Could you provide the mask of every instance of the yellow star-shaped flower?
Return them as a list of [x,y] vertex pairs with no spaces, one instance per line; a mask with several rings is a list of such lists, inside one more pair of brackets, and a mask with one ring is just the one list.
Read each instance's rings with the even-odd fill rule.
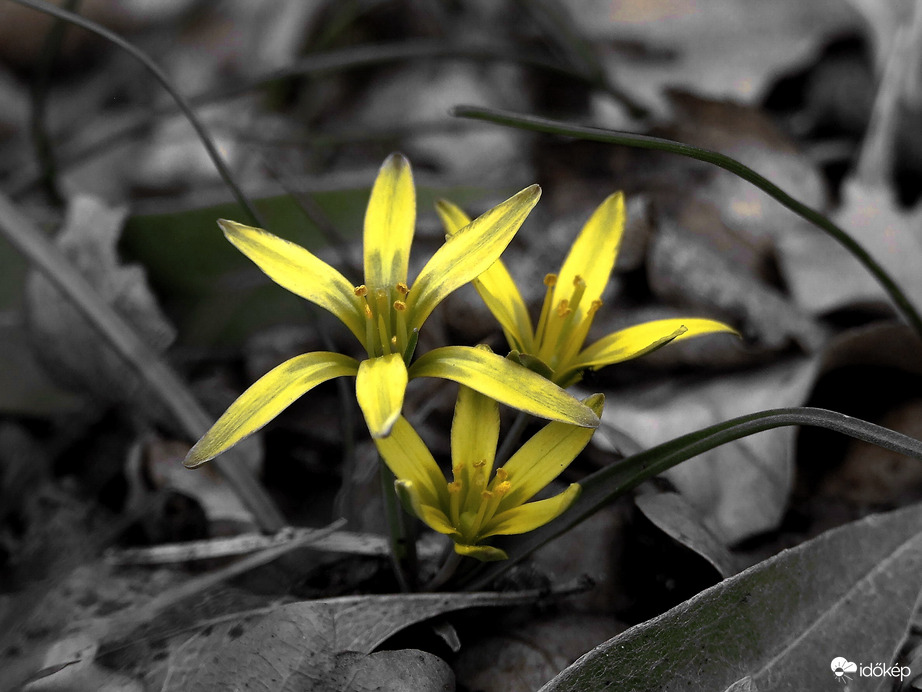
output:
[[[493,471],[499,431],[499,415],[497,402],[462,385],[459,390],[451,431],[452,481],[448,482],[422,439],[403,417],[398,417],[390,437],[374,440],[382,457],[397,479],[395,487],[405,506],[431,528],[452,538],[456,553],[487,561],[507,558],[505,551],[480,543],[491,536],[526,533],[546,524],[567,510],[580,493],[580,486],[574,483],[556,496],[532,502],[527,502],[566,469],[591,438],[594,430],[556,422],[550,423],[528,440],[505,464]],[[601,415],[604,397],[598,393],[583,401],[597,415]]]
[[[533,328],[527,307],[513,279],[500,260],[472,281],[488,308],[501,325],[510,348],[522,362],[564,388],[579,381],[585,369],[595,369],[641,356],[672,341],[717,332],[737,333],[734,329],[718,321],[696,318],[675,318],[647,322],[611,333],[584,347],[594,316],[602,304],[601,297],[614,267],[625,224],[624,196],[619,192],[608,197],[593,213],[574,242],[558,274],[547,274],[544,279],[546,293],[537,328]],[[451,202],[439,200],[437,210],[451,240],[469,221],[467,215]]]
[[184,464],[193,467],[210,460],[266,424],[307,391],[334,377],[356,376],[356,396],[372,437],[387,436],[400,414],[408,380],[415,377],[438,377],[453,380],[536,416],[592,427],[599,425],[596,415],[569,394],[515,363],[482,349],[454,346],[435,349],[411,364],[419,329],[443,298],[487,269],[501,254],[541,195],[537,185],[532,185],[463,227],[430,258],[412,285],[408,283],[408,263],[416,216],[415,190],[409,162],[397,153],[385,160],[371,192],[364,225],[364,283],[352,284],[341,273],[305,249],[264,230],[224,220],[218,222],[226,237],[277,284],[335,314],[364,346],[368,357],[362,361],[334,352],[307,353],[290,359],[263,376],[238,398],[188,454]]

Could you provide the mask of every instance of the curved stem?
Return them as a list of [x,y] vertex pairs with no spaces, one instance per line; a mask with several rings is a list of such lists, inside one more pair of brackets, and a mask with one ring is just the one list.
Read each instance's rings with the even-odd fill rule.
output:
[[870,254],[845,231],[820,212],[793,198],[776,185],[744,164],[724,154],[662,138],[595,127],[573,125],[563,122],[505,111],[468,106],[459,106],[452,109],[452,114],[459,117],[481,120],[516,128],[638,148],[663,151],[706,162],[727,170],[761,189],[784,206],[826,232],[855,256],[881,285],[914,331],[922,338],[922,317],[912,303],[886,271]]
[[11,0],[18,4],[28,7],[71,23],[104,38],[130,54],[138,60],[148,69],[175,101],[196,132],[220,175],[232,192],[235,198],[249,218],[249,223],[259,226],[265,225],[258,212],[241,190],[217,149],[212,138],[186,99],[175,89],[167,76],[148,55],[120,36],[90,20],[41,0]]

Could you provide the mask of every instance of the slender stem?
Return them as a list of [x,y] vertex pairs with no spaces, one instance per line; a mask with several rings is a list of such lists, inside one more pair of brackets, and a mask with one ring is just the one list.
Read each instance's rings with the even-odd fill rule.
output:
[[[185,384],[163,359],[140,339],[131,326],[102,299],[86,279],[28,218],[0,192],[0,234],[8,240],[53,284],[61,291],[138,374],[153,393],[157,395],[192,439],[200,438],[211,426],[213,419],[201,406]],[[260,528],[267,532],[276,532],[287,523],[267,493],[250,473],[238,450],[230,450],[214,461],[220,472],[253,515]]]
[[462,556],[453,550],[451,550],[438,572],[422,590],[432,592],[438,590],[448,582],[455,573],[462,561]]
[[220,154],[209,133],[188,102],[173,86],[168,77],[148,55],[120,36],[92,21],[42,0],[11,0],[16,3],[50,15],[78,26],[102,37],[129,53],[143,64],[148,69],[175,101],[196,132],[219,173],[248,217],[251,224],[265,226],[259,213],[240,189]]
[[709,163],[724,169],[751,183],[768,194],[784,206],[821,229],[836,240],[860,261],[885,290],[899,311],[916,333],[922,337],[922,317],[912,303],[886,271],[866,250],[842,229],[823,214],[795,199],[764,177],[735,159],[719,153],[667,139],[594,127],[573,125],[563,122],[505,111],[468,106],[457,106],[452,111],[454,116],[487,121],[506,126],[612,144],[669,152]]
[[511,455],[513,449],[517,446],[530,418],[529,414],[523,411],[518,411],[515,420],[504,438],[495,458],[494,464],[497,468],[507,461]]
[[404,567],[407,556],[406,548],[408,544],[405,535],[399,503],[394,486],[395,477],[383,460],[379,458],[379,468],[382,494],[388,531],[391,564],[401,592],[407,593],[411,592],[411,582],[406,573]]
[[[56,159],[47,128],[46,116],[48,91],[55,66],[67,27],[67,23],[60,19],[56,19],[49,30],[42,48],[41,56],[31,83],[31,111],[30,124],[31,136],[40,168],[40,180],[54,203],[63,204],[63,198],[58,187],[56,177]],[[79,7],[81,0],[67,0],[64,4],[64,9],[75,13]]]

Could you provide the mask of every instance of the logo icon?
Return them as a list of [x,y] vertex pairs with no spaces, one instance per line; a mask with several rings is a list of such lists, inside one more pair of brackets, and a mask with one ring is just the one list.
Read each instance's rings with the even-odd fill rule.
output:
[[846,673],[853,673],[857,672],[858,667],[856,663],[848,661],[845,657],[836,657],[831,662],[830,666],[837,680],[838,681],[844,683],[848,680],[853,679]]

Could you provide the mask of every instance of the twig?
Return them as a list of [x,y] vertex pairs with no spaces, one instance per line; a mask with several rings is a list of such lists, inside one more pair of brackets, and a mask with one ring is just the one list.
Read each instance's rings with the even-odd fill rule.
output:
[[[201,406],[177,374],[151,349],[139,338],[130,325],[103,300],[85,278],[28,218],[4,195],[0,192],[0,232],[51,282],[70,299],[87,319],[139,375],[148,386],[161,400],[192,439],[200,438],[211,426],[213,419]],[[271,499],[242,462],[239,452],[231,450],[215,461],[218,469],[253,515],[260,529],[275,533],[285,525],[285,521]]]

